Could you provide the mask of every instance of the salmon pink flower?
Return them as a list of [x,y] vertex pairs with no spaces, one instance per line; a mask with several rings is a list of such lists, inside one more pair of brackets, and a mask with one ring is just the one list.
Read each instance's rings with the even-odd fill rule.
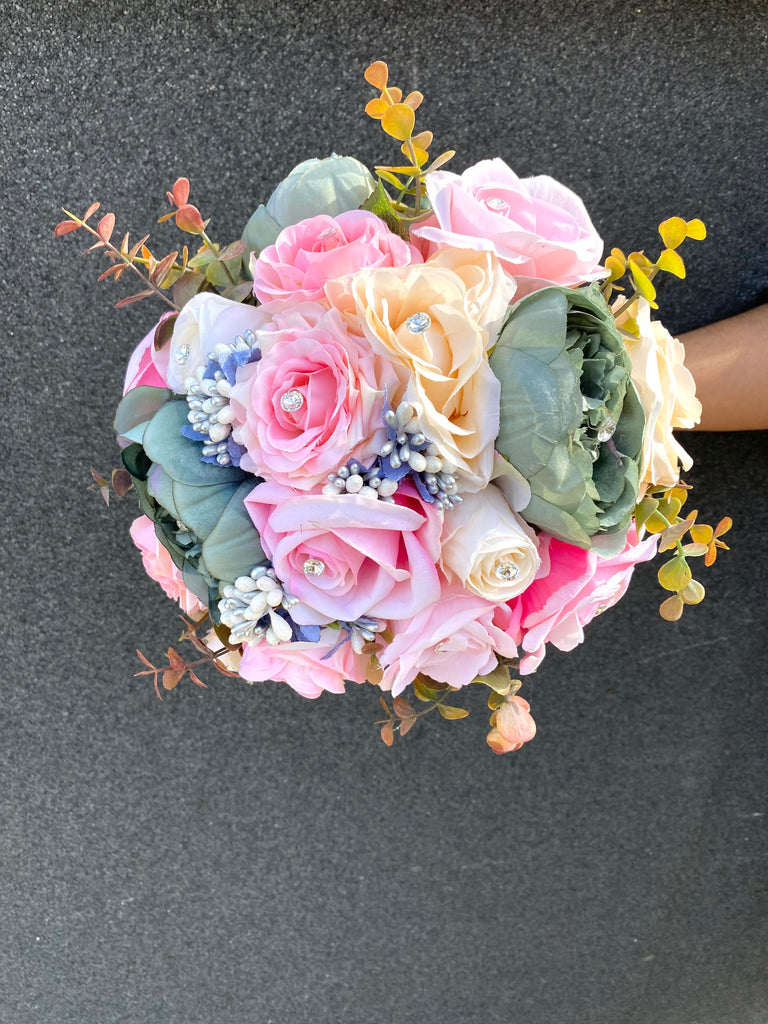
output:
[[504,704],[494,711],[490,720],[492,728],[486,738],[488,744],[495,753],[499,754],[515,751],[535,736],[536,730],[536,725],[530,713],[530,705],[522,697],[516,696],[507,697]]

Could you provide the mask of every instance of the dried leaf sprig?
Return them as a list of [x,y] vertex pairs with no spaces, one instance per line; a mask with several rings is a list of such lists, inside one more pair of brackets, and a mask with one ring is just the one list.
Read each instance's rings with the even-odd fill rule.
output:
[[[174,218],[177,227],[184,232],[200,238],[203,244],[191,258],[186,245],[161,257],[156,256],[147,245],[149,233],[132,244],[129,231],[123,237],[118,247],[112,240],[116,221],[114,213],[108,212],[101,217],[95,227],[87,222],[101,208],[98,202],[91,204],[82,219],[64,208],[66,219],[55,226],[54,235],[61,236],[83,229],[96,240],[85,252],[102,250],[111,264],[98,278],[119,280],[128,269],[138,277],[144,286],[141,290],[118,301],[114,308],[120,308],[156,295],[174,311],[179,311],[193,295],[205,290],[215,290],[235,301],[246,300],[252,284],[242,279],[242,255],[245,250],[245,242],[238,240],[225,247],[211,241],[206,232],[210,220],[204,220],[197,207],[189,203],[189,180],[180,177],[167,195],[174,209],[160,218],[159,222]],[[165,293],[172,289],[172,297]]]
[[[114,469],[109,480],[92,467],[90,471],[94,482],[106,505],[110,505],[110,493],[114,493],[117,498],[123,498],[133,487],[133,479],[126,469]],[[93,490],[92,485],[89,489]]]
[[230,678],[239,678],[238,674],[226,668],[220,660],[238,649],[223,641],[220,649],[212,651],[197,634],[199,629],[210,624],[210,616],[207,612],[195,620],[180,616],[186,627],[179,639],[183,641],[190,641],[202,656],[198,659],[189,662],[179,654],[172,646],[164,653],[168,664],[156,666],[138,649],[136,653],[142,663],[147,666],[146,670],[135,672],[135,677],[152,675],[156,694],[161,700],[160,682],[164,690],[169,691],[175,688],[187,673],[196,685],[207,689],[207,685],[202,681],[194,670],[203,665],[212,665],[221,674]]

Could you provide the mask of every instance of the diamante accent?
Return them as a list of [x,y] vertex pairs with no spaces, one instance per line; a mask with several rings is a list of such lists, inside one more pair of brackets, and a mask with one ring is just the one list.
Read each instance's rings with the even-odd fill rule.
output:
[[494,571],[497,578],[501,581],[506,582],[510,582],[515,580],[519,574],[519,569],[515,563],[510,561],[505,561],[497,564]]
[[418,312],[408,317],[406,321],[406,327],[409,332],[413,334],[423,334],[428,330],[432,323],[431,318],[426,312]]
[[191,348],[189,344],[185,343],[177,347],[174,353],[174,361],[178,364],[183,365],[188,361],[191,353]]
[[603,421],[598,429],[597,436],[597,440],[602,443],[610,440],[617,428],[616,422],[610,417],[606,417]]
[[303,571],[307,576],[318,577],[322,575],[325,571],[326,566],[322,560],[315,558],[308,558],[303,564]]
[[304,397],[301,392],[296,389],[290,389],[281,395],[280,400],[280,405],[283,410],[287,412],[296,412],[304,405]]
[[495,212],[505,211],[509,208],[508,203],[499,197],[491,197],[486,202],[486,206],[490,209]]

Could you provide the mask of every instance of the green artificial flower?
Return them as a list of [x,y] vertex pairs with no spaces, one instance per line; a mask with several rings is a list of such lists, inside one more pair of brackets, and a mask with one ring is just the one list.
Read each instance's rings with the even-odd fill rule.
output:
[[368,169],[355,158],[333,155],[325,159],[313,158],[298,164],[275,190],[266,205],[260,205],[250,219],[242,235],[247,247],[245,262],[247,267],[252,250],[258,255],[261,250],[274,243],[281,230],[302,220],[322,214],[334,216],[360,207],[374,190],[375,183]]
[[141,509],[153,521],[158,537],[183,575],[185,584],[210,610],[214,620],[218,621],[217,601],[220,582],[231,583],[239,576],[248,575],[253,567],[266,560],[258,534],[244,505],[244,499],[261,480],[234,466],[223,467],[200,461],[201,445],[181,434],[181,427],[187,423],[187,401],[177,399],[166,389],[142,386],[127,392],[118,407],[114,424],[119,437],[132,442],[122,451],[123,463],[133,478]]
[[578,289],[551,286],[529,295],[514,306],[490,358],[491,368],[501,383],[501,425],[495,448],[529,481],[533,496],[521,515],[531,523],[567,543],[608,554],[621,549],[638,496],[640,459],[645,422],[643,409],[631,379],[631,363],[598,284]]

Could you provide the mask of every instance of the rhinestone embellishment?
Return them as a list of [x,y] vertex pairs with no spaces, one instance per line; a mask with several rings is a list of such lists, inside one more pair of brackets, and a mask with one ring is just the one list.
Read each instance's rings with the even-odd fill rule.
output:
[[606,417],[603,421],[598,429],[597,436],[597,440],[602,443],[610,440],[617,428],[617,424],[612,418]]
[[510,582],[515,580],[519,574],[519,569],[515,563],[510,561],[505,561],[497,564],[494,571],[497,578],[501,581],[506,582]]
[[431,325],[431,317],[425,312],[418,312],[408,317],[406,321],[406,327],[409,332],[413,334],[422,334],[426,332]]
[[324,562],[322,560],[315,558],[308,558],[303,564],[303,570],[306,575],[312,577],[320,577],[324,572],[326,567]]
[[287,412],[296,412],[304,405],[304,397],[301,392],[296,389],[290,389],[281,395],[280,400],[280,405],[283,410]]
[[191,352],[191,348],[189,344],[185,343],[177,347],[174,353],[174,361],[178,364],[183,365],[189,360]]
[[492,197],[487,200],[485,205],[494,212],[500,212],[508,209],[508,203],[499,197]]

